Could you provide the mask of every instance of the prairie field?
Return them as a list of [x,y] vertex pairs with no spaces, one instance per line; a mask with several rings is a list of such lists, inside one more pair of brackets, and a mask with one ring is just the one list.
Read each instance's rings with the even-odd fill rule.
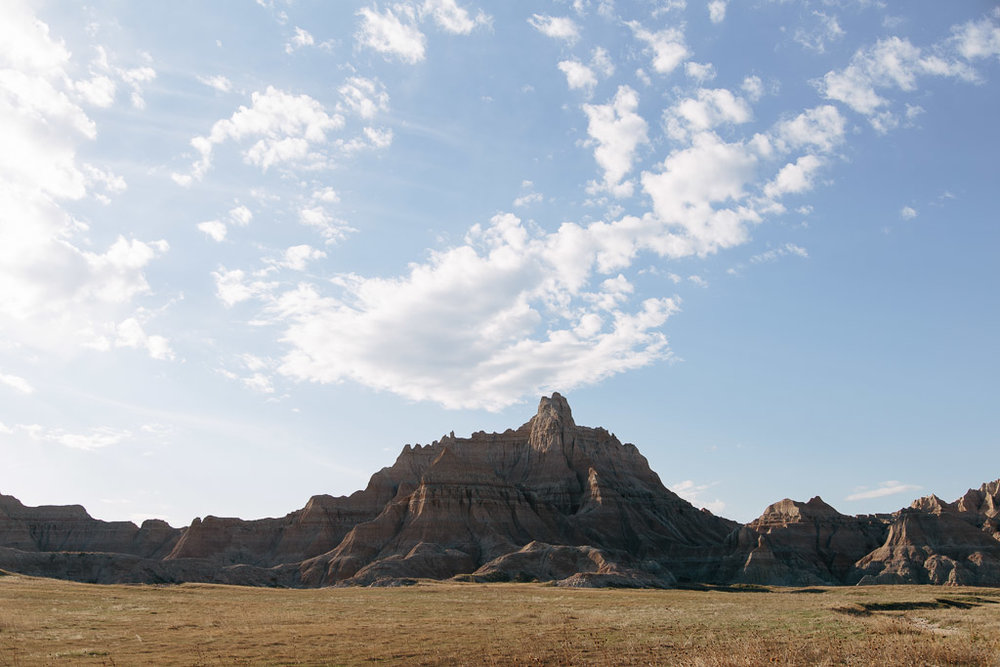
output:
[[568,589],[542,584],[495,584],[423,582],[399,588],[264,589],[194,584],[169,586],[93,585],[5,574],[0,577],[0,665],[77,664],[110,665],[169,664],[185,665],[462,664],[646,664],[703,665],[811,664],[1000,665],[1000,589],[903,586],[888,587],[788,588],[741,587],[661,590]]

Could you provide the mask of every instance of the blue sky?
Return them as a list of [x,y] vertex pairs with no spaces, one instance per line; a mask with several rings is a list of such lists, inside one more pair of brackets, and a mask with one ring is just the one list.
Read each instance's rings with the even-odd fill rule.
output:
[[105,520],[160,517],[182,526],[198,515],[273,517],[301,507],[313,493],[352,493],[408,443],[518,426],[532,416],[540,394],[567,394],[579,424],[606,427],[639,447],[666,484],[698,505],[745,522],[784,496],[804,500],[818,493],[845,514],[894,510],[929,492],[950,499],[997,476],[1000,313],[1000,234],[997,230],[1000,11],[993,2],[581,0],[494,3],[448,0],[361,3],[309,1],[20,3],[0,7],[0,490],[30,504],[80,503]]

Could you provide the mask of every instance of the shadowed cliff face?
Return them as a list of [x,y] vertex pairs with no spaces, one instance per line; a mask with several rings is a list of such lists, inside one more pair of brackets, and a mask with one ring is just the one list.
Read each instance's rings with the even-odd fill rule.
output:
[[129,522],[107,522],[94,519],[80,505],[27,507],[13,497],[0,494],[0,546],[27,552],[55,552],[64,551],[121,553],[146,558],[159,558],[170,552],[182,533],[160,520],[146,520],[141,527]]
[[696,508],[666,489],[635,446],[622,443],[605,429],[577,426],[567,400],[557,393],[541,399],[536,414],[519,428],[458,438],[451,434],[429,445],[406,445],[393,465],[374,474],[366,488],[347,497],[313,496],[304,507],[283,517],[249,521],[208,516],[180,530],[160,522],[105,522],[92,519],[81,506],[27,508],[10,496],[0,496],[0,569],[102,583],[199,581],[256,585],[307,586],[380,583],[404,577],[466,577],[479,580],[553,580],[568,586],[665,586],[686,582],[794,585],[874,583],[950,583],[1000,585],[1000,480],[986,484],[950,504],[930,495],[891,515],[845,516],[817,497],[805,503],[786,499],[769,506],[760,518],[744,526]]

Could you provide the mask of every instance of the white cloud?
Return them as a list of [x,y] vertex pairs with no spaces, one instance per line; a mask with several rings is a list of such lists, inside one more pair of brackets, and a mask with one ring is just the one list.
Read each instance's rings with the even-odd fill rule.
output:
[[695,98],[685,98],[664,113],[668,132],[674,139],[681,140],[685,138],[691,133],[703,132],[722,124],[741,124],[752,120],[752,112],[747,102],[727,89],[698,89]]
[[835,16],[831,16],[819,11],[813,11],[812,15],[816,20],[816,25],[810,29],[798,28],[794,34],[794,40],[806,49],[819,53],[824,53],[830,44],[840,39],[846,34]]
[[[695,134],[689,147],[672,152],[662,163],[658,172],[643,172],[641,179],[645,191],[651,197],[655,216],[664,223],[681,229],[685,240],[682,246],[668,250],[668,254],[687,254],[692,252],[702,255],[745,242],[749,236],[744,223],[759,220],[759,213],[738,204],[746,197],[746,187],[755,178],[758,158],[751,148],[741,143],[726,143],[710,131]],[[717,203],[731,207],[716,208]]]
[[391,145],[393,138],[393,133],[391,129],[379,129],[371,127],[365,127],[363,133],[370,146],[377,149],[384,149]]
[[[142,96],[142,84],[149,82],[156,78],[157,74],[153,68],[147,65],[128,69],[116,68],[115,71],[122,80],[125,83],[132,88],[130,99],[134,107],[141,110],[145,108],[145,102]],[[151,60],[147,54],[145,54],[147,60]]]
[[669,28],[654,33],[646,29],[637,22],[632,22],[628,24],[637,38],[646,43],[653,50],[653,67],[659,74],[669,74],[688,58],[689,52],[686,46],[683,31],[678,28]]
[[0,373],[0,383],[25,394],[30,394],[35,391],[34,387],[26,380],[22,377],[10,374],[6,374]]
[[421,15],[430,15],[439,27],[450,33],[466,35],[472,32],[477,26],[489,24],[490,18],[482,12],[478,13],[475,18],[471,18],[467,10],[457,5],[456,0],[424,0],[420,10]]
[[806,249],[792,243],[787,243],[782,246],[768,250],[764,252],[756,254],[750,257],[749,261],[754,264],[768,263],[773,262],[780,258],[791,255],[805,259],[809,257]]
[[885,134],[892,130],[897,128],[900,124],[898,116],[890,111],[881,111],[869,116],[869,121],[873,128],[880,134]]
[[282,265],[288,268],[302,272],[310,261],[327,257],[325,252],[314,248],[308,245],[303,244],[287,248],[284,254]]
[[293,53],[295,50],[307,46],[311,46],[315,44],[314,36],[304,29],[296,26],[295,29],[295,33],[289,42],[285,43],[285,52],[289,54]]
[[757,75],[745,77],[740,88],[747,94],[748,99],[752,102],[758,101],[764,95],[764,88],[762,80]]
[[824,105],[806,110],[791,119],[779,121],[770,133],[780,150],[785,151],[807,147],[811,147],[823,152],[829,152],[843,142],[845,134],[846,120],[833,105]]
[[229,216],[232,223],[239,226],[246,226],[251,222],[253,215],[249,208],[244,205],[239,205],[229,211]]
[[249,354],[240,355],[240,364],[244,369],[250,371],[249,375],[245,375],[222,368],[218,372],[225,377],[231,380],[238,381],[245,387],[253,391],[265,394],[275,394],[273,379],[274,361],[268,358],[263,358]]
[[70,448],[86,450],[92,450],[116,445],[127,439],[132,437],[132,433],[126,430],[103,426],[92,428],[87,432],[79,433],[69,432],[59,428],[48,428],[35,424],[28,425],[17,425],[16,430],[26,432],[33,440],[54,442]]
[[793,163],[788,163],[781,169],[773,180],[765,185],[764,193],[768,198],[777,199],[788,193],[800,193],[811,189],[816,171],[823,165],[823,161],[810,153],[799,158]]
[[918,117],[925,112],[924,108],[918,105],[905,104],[905,117],[908,122],[913,123],[916,119]]
[[351,381],[418,400],[433,400],[450,407],[499,408],[541,391],[579,386],[670,356],[667,343],[659,328],[677,308],[671,299],[647,299],[634,304],[631,286],[623,276],[601,280],[593,293],[586,289],[593,267],[614,265],[615,259],[603,246],[613,244],[613,231],[604,223],[586,229],[568,223],[556,233],[533,235],[512,215],[497,215],[484,227],[477,225],[470,230],[465,244],[433,254],[427,262],[411,265],[408,274],[395,278],[368,278],[343,274],[334,283],[341,293],[335,297],[322,292],[330,289],[303,282],[293,289],[263,284],[241,271],[222,271],[216,275],[220,297],[231,304],[256,297],[270,320],[285,327],[281,341],[289,348],[278,370],[292,379],[325,383]]
[[340,198],[337,192],[331,187],[326,187],[321,190],[314,192],[312,196],[315,200],[327,203],[335,203],[340,201]]
[[199,76],[196,77],[198,81],[220,92],[227,93],[232,90],[232,82],[226,77],[221,75],[203,76]]
[[229,140],[240,142],[249,139],[257,140],[243,152],[245,162],[261,167],[265,171],[271,166],[281,163],[323,163],[325,156],[310,152],[328,142],[327,132],[344,127],[344,118],[338,114],[329,115],[321,103],[307,95],[293,95],[270,86],[263,92],[254,92],[251,96],[251,107],[242,106],[229,118],[215,122],[209,134],[192,138],[191,145],[201,156],[193,165],[189,175],[174,174],[173,179],[184,186],[194,179],[200,180],[211,166],[213,150]]
[[[748,241],[750,226],[781,206],[761,196],[766,188],[775,198],[805,189],[820,166],[819,149],[835,147],[843,135],[843,120],[833,106],[807,110],[751,140],[726,142],[710,130],[695,131],[654,169],[641,173],[641,182],[654,207],[650,213],[581,225],[566,221],[555,231],[530,230],[511,214],[496,215],[488,225],[473,225],[461,245],[430,253],[428,260],[411,264],[406,273],[395,277],[338,276],[330,283],[301,282],[294,288],[266,282],[263,275],[223,270],[216,274],[218,295],[227,305],[254,299],[263,319],[283,329],[280,341],[287,349],[276,371],[295,380],[325,383],[352,382],[417,400],[431,400],[450,407],[500,408],[533,394],[560,387],[566,390],[669,357],[669,348],[660,328],[678,307],[672,299],[639,299],[625,273],[642,250],[670,259],[710,253]],[[583,105],[593,125],[589,133],[596,146],[595,156],[605,173],[604,187],[620,186],[632,168],[637,148],[647,141],[645,122],[637,116],[638,96],[625,85],[608,105]],[[739,121],[749,113],[736,100],[708,91],[703,100],[726,100],[711,107],[718,117]],[[320,226],[332,224],[331,216],[321,207],[302,209],[303,222]],[[804,248],[788,243],[770,252],[773,259],[783,255],[808,256]],[[668,275],[668,279],[706,286],[703,276]],[[758,174],[777,162],[768,180]],[[804,155],[786,157],[790,151],[808,149]]]
[[197,224],[197,228],[204,233],[217,242],[221,242],[226,238],[227,232],[227,228],[225,224],[216,220],[206,221]]
[[152,358],[160,360],[173,360],[174,354],[167,339],[159,335],[148,335],[137,318],[131,317],[117,324],[115,346],[137,349],[145,349]]
[[[668,114],[683,129],[651,168],[641,171],[639,179],[652,210],[638,215],[608,214],[606,219],[584,224],[567,222],[550,232],[504,213],[471,228],[463,241],[415,261],[398,274],[372,276],[342,274],[325,281],[307,271],[322,251],[311,246],[294,246],[263,262],[264,270],[220,268],[214,275],[219,299],[226,305],[246,304],[257,309],[255,322],[272,324],[284,349],[274,366],[239,371],[237,379],[271,388],[277,373],[297,381],[327,383],[352,382],[418,400],[431,400],[452,407],[500,407],[556,386],[565,390],[670,356],[662,326],[678,306],[671,299],[650,299],[630,282],[632,263],[649,251],[667,259],[704,255],[748,241],[753,224],[784,209],[778,199],[813,188],[823,167],[844,141],[846,122],[835,104],[824,104],[784,118],[762,133],[735,141],[736,125],[751,121],[750,103],[765,92],[759,77],[747,77],[742,91],[701,88],[672,106]],[[602,177],[594,187],[612,194],[632,194],[640,151],[650,144],[647,123],[639,114],[639,95],[624,85],[610,101],[580,106],[588,120],[588,138]],[[682,30],[651,32],[632,24],[637,40],[648,45],[661,73],[679,67],[688,58]],[[299,200],[299,220],[335,240],[345,227],[335,216],[336,193]],[[608,70],[580,52],[560,59],[568,84],[592,89]],[[790,243],[753,256],[752,263],[809,255],[804,248]],[[347,100],[375,100],[370,87],[358,94],[341,91],[341,112],[362,116],[363,101],[351,106]],[[679,281],[687,288],[707,285],[708,274],[689,269],[662,279]],[[541,199],[528,183],[513,205],[523,206]],[[279,267],[299,271],[295,285],[273,279]],[[531,24],[544,33],[552,25],[539,14]],[[708,66],[690,62],[692,75],[707,76]]]
[[[381,82],[361,77],[350,77],[338,90],[343,99],[343,105],[338,106],[338,110],[349,110],[365,119],[371,119],[379,112],[388,109],[389,96]],[[341,108],[346,104],[346,109]]]
[[348,141],[341,140],[337,140],[336,146],[343,154],[348,155],[367,149],[384,149],[391,145],[393,138],[393,131],[388,128],[381,129],[368,126],[363,129],[362,134]]
[[725,18],[728,0],[710,0],[707,6],[711,22],[716,23],[721,23]]
[[648,143],[647,124],[636,112],[639,100],[636,92],[628,86],[620,86],[613,101],[604,105],[582,105],[588,120],[588,134],[597,144],[594,153],[595,160],[604,171],[603,183],[595,187],[609,192],[617,197],[630,197],[634,187],[631,181],[622,181],[631,170],[639,145]]
[[256,278],[239,269],[229,270],[223,267],[212,273],[216,286],[216,294],[226,307],[231,307],[236,304],[255,298],[268,293],[275,288],[276,284]]
[[108,77],[104,75],[97,75],[88,80],[83,80],[75,82],[73,86],[76,91],[81,95],[88,104],[102,108],[110,107],[114,101],[117,85]]
[[974,82],[978,76],[967,64],[935,54],[927,54],[907,40],[895,36],[879,40],[874,46],[858,50],[844,70],[828,72],[818,84],[820,92],[827,98],[844,103],[855,111],[870,117],[878,130],[884,131],[894,126],[890,112],[885,109],[891,105],[889,100],[879,95],[878,90],[899,90],[908,92],[916,90],[918,78],[922,76],[946,76]]
[[962,25],[953,27],[952,45],[964,59],[970,60],[1000,56],[1000,25],[988,16],[978,21],[970,21]]
[[591,67],[596,70],[605,77],[609,77],[613,75],[615,71],[615,67],[607,50],[601,47],[596,47],[592,52]]
[[[197,224],[197,228],[204,233],[217,242],[221,242],[227,237],[228,229],[224,222],[217,220],[212,220],[203,222]],[[238,205],[229,211],[228,218],[230,224],[242,227],[246,226],[251,222],[253,215],[249,208],[244,205]]]
[[[111,204],[111,195],[119,194],[127,189],[127,184],[124,178],[109,171],[103,170],[88,163],[81,164],[86,180],[86,185],[95,199],[105,205]],[[100,189],[105,192],[95,192],[96,189]]]
[[574,60],[566,60],[558,63],[558,67],[565,75],[567,80],[567,84],[570,89],[580,89],[590,92],[597,84],[597,79],[592,70],[584,64]]
[[685,74],[699,83],[710,81],[716,77],[715,67],[710,63],[703,64],[692,61],[685,62]]
[[698,484],[691,480],[684,480],[670,486],[670,490],[696,507],[707,509],[713,513],[719,515],[725,510],[725,503],[717,498],[713,501],[707,501],[703,499],[703,494],[718,483],[702,484]]
[[572,43],[576,42],[580,36],[579,29],[575,22],[570,18],[566,17],[557,17],[535,14],[527,20],[535,29],[547,36],[552,38],[559,39]]
[[0,26],[0,173],[0,330],[5,338],[34,348],[68,350],[80,347],[108,349],[115,322],[127,313],[134,298],[150,291],[142,269],[167,247],[167,243],[119,239],[103,250],[86,235],[87,227],[68,213],[63,204],[91,195],[103,203],[126,188],[125,179],[97,165],[77,162],[76,152],[81,142],[96,137],[96,125],[72,99],[76,92],[69,54],[61,42],[53,41],[45,24],[37,20],[18,4],[5,5],[6,15]]
[[275,392],[271,378],[262,373],[255,373],[250,376],[242,379],[243,384],[252,390],[268,394],[274,393]]
[[904,206],[900,212],[900,217],[906,220],[910,220],[915,218],[918,214],[917,210],[909,206]]
[[300,208],[299,219],[302,224],[315,228],[327,239],[327,243],[334,243],[344,239],[347,235],[355,230],[346,223],[331,216],[322,205]]
[[860,490],[847,496],[844,500],[852,501],[878,498],[901,493],[919,490],[921,487],[915,485],[902,483],[898,481],[887,481],[879,483],[878,488],[867,490]]
[[529,193],[519,197],[514,200],[513,205],[515,207],[523,207],[543,201],[543,196],[539,193]]
[[356,36],[358,42],[387,56],[393,56],[407,63],[414,64],[425,59],[426,39],[415,23],[416,17],[412,7],[405,5],[396,5],[395,10],[387,8],[383,14],[375,9],[363,8],[356,13],[362,18],[362,23]]

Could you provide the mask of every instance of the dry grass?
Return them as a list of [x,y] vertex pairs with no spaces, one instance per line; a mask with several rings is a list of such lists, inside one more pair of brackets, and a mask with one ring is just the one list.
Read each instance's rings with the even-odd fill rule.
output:
[[408,588],[367,589],[277,590],[202,585],[154,586],[96,586],[12,575],[0,578],[0,665],[71,664],[135,665],[140,664],[227,665],[264,664],[654,664],[701,665],[814,664],[1000,665],[1000,589],[897,587],[818,589],[770,589],[769,593],[710,590],[570,590],[535,584],[422,583]]

